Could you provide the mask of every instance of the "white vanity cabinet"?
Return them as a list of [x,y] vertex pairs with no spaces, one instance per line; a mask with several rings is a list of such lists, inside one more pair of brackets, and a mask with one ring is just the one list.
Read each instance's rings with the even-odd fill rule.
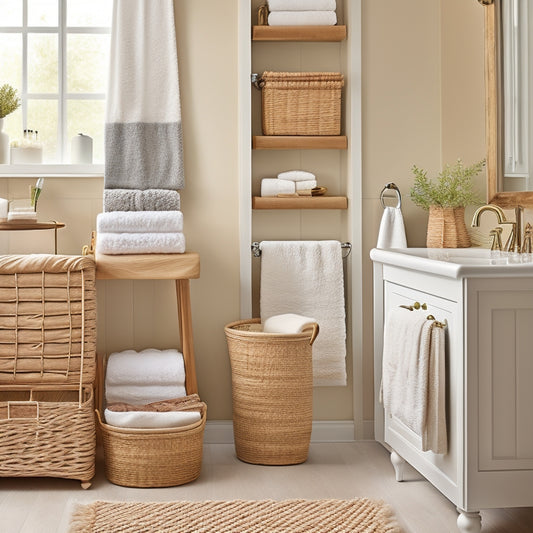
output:
[[[425,249],[408,249],[403,252],[377,249],[371,252],[374,265],[375,437],[392,451],[391,459],[396,470],[397,479],[402,480],[402,460],[407,461],[459,508],[458,529],[465,532],[481,530],[479,509],[490,508],[533,506],[533,264],[515,256],[501,256],[494,259],[487,250],[473,250],[432,252]],[[427,310],[412,311],[430,314],[440,321],[446,323],[446,374],[448,453],[443,456],[421,451],[417,436],[400,422],[385,412],[379,398],[384,325],[388,310],[400,305],[412,305],[416,302],[427,305]]]

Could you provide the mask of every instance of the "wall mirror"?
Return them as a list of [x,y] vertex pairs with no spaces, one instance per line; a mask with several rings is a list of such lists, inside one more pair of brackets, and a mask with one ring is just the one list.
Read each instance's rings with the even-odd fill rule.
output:
[[479,0],[485,7],[485,65],[486,87],[487,172],[488,182],[488,201],[504,207],[512,207],[519,205],[526,207],[533,207],[533,3],[528,0]]

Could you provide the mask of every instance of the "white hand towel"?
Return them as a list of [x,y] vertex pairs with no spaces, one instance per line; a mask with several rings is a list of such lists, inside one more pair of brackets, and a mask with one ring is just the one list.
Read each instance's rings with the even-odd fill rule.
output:
[[291,313],[287,313],[285,314],[272,316],[267,319],[266,320],[263,325],[263,332],[272,333],[293,334],[300,333],[316,324],[318,322],[313,318],[307,317]]
[[268,24],[272,26],[303,25],[314,25],[325,26],[334,25],[337,23],[337,19],[335,11],[274,11],[269,14],[268,19]]
[[143,411],[117,412],[106,409],[104,413],[106,423],[112,426],[130,428],[166,428],[187,426],[201,420],[201,413],[194,411],[149,412]]
[[295,182],[296,187],[296,191],[300,191],[313,189],[313,188],[317,187],[317,180],[308,180],[304,181],[301,181]]
[[292,11],[290,10],[299,11],[316,10],[327,11],[336,9],[336,0],[268,0],[268,5],[269,11]]
[[382,217],[379,230],[377,244],[377,248],[407,248],[407,243],[403,218],[400,208],[394,207],[385,207]]
[[122,254],[174,253],[184,253],[186,248],[185,241],[185,237],[183,233],[98,233],[96,241],[96,251],[101,254],[117,255]]
[[175,349],[162,350],[152,349],[146,349],[139,352],[128,350],[113,353],[108,357],[105,381],[107,385],[185,385],[185,372],[183,355]]
[[277,177],[278,179],[294,181],[295,182],[314,180],[316,179],[316,175],[308,171],[298,170],[293,170],[289,171],[285,171],[278,174]]
[[37,213],[34,211],[9,211],[7,215],[7,221],[17,221],[22,220],[33,221],[37,221]]
[[280,194],[294,194],[296,189],[295,188],[295,183],[291,181],[283,180],[279,180],[275,178],[265,178],[261,180],[261,197],[274,197]]
[[155,402],[186,396],[185,385],[110,385],[105,387],[105,399],[108,404],[120,402],[127,403],[133,405],[144,405]]
[[127,212],[114,211],[97,214],[97,233],[152,233],[183,232],[183,215],[181,211],[133,211]]
[[260,299],[261,317],[263,323],[272,316],[288,313],[293,313],[315,318],[320,327],[320,333],[313,345],[313,380],[315,386],[346,385],[346,369],[345,365],[346,347],[346,332],[342,251],[340,241],[262,241],[262,246]]

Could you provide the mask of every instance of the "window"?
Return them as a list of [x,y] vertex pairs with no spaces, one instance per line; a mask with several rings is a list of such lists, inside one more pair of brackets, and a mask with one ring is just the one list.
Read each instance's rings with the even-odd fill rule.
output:
[[109,0],[3,0],[0,4],[0,85],[7,83],[16,88],[22,101],[21,107],[5,119],[4,131],[10,136],[10,141],[22,139],[24,130],[33,130],[43,145],[43,164],[69,164],[71,139],[78,133],[83,133],[93,138],[93,164],[104,164],[104,125],[105,99],[112,4]]

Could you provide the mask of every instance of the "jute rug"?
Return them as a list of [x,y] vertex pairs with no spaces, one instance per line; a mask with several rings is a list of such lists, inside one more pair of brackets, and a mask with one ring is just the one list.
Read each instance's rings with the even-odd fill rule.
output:
[[361,498],[350,500],[308,500],[296,499],[280,501],[266,500],[201,501],[197,502],[187,501],[153,503],[137,502],[109,502],[99,501],[86,505],[80,505],[73,514],[70,533],[116,533],[120,532],[137,533],[174,532],[185,533],[229,532],[234,533],[309,533],[313,532],[362,533],[400,533],[400,529],[393,517],[389,507],[381,502]]

